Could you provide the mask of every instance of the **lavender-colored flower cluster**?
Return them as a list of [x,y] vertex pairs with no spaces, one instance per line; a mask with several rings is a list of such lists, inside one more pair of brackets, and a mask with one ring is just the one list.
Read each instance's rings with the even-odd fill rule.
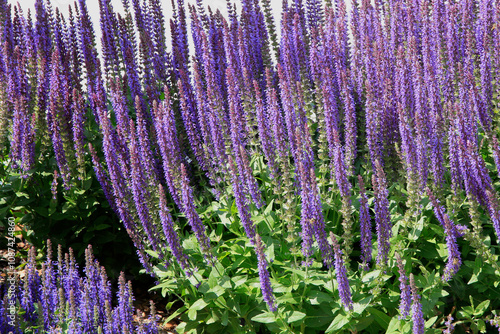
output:
[[[141,324],[135,323],[134,317],[133,295],[130,282],[126,282],[124,272],[120,274],[115,302],[113,298],[112,289],[105,270],[93,256],[91,245],[85,252],[86,263],[82,273],[79,269],[71,249],[65,255],[59,245],[57,260],[53,259],[49,240],[46,261],[42,263],[41,269],[37,267],[35,248],[30,248],[23,284],[18,284],[16,288],[17,304],[19,308],[15,313],[20,315],[16,322],[12,322],[5,312],[0,312],[0,333],[22,333],[23,328],[36,328],[35,332],[52,333],[60,333],[63,327],[70,333],[158,333],[158,328],[154,316],[148,322]],[[8,310],[8,305],[6,284],[2,284],[1,289],[0,310]]]
[[445,323],[446,327],[446,328],[443,332],[443,334],[452,334],[454,330],[455,326],[455,324],[453,322],[454,318],[450,315],[449,314]]
[[[393,245],[390,188],[399,171],[412,199],[429,195],[435,215],[445,231],[448,256],[442,279],[447,282],[457,273],[462,262],[457,240],[467,228],[455,225],[438,201],[439,190],[449,185],[455,196],[464,196],[472,207],[481,207],[489,214],[495,234],[500,238],[500,205],[494,183],[498,175],[491,175],[482,150],[489,145],[498,173],[500,169],[500,152],[493,101],[500,67],[500,35],[494,21],[500,16],[500,3],[460,1],[379,1],[355,0],[349,9],[344,0],[332,2],[306,1],[284,1],[279,35],[268,6],[257,1],[243,0],[240,15],[228,1],[229,17],[205,8],[200,0],[196,7],[177,0],[170,22],[171,45],[167,45],[165,22],[159,0],[123,0],[124,14],[115,11],[110,0],[100,0],[101,58],[95,46],[95,35],[84,0],[70,7],[68,19],[52,8],[49,1],[37,0],[33,15],[3,1],[0,7],[0,149],[5,145],[14,169],[27,176],[36,163],[35,154],[52,154],[58,170],[54,174],[53,195],[56,199],[59,177],[66,192],[84,172],[86,159],[91,160],[97,180],[132,240],[145,270],[152,274],[155,261],[147,250],[154,250],[165,264],[172,258],[190,275],[195,267],[182,248],[184,238],[191,232],[209,265],[213,264],[214,241],[198,209],[197,191],[206,183],[216,198],[235,202],[241,231],[255,248],[264,299],[272,310],[274,305],[263,247],[259,240],[260,225],[252,220],[252,214],[264,206],[269,178],[277,200],[272,204],[287,212],[291,243],[301,244],[303,264],[309,266],[319,255],[325,267],[335,266],[345,308],[352,307],[345,272],[354,243],[354,228],[359,226],[362,268],[368,271],[372,257],[373,237],[369,203],[373,203],[378,266],[387,266]],[[344,259],[337,244],[332,251],[326,236],[338,228],[323,209],[337,196],[342,202]],[[94,301],[95,288],[64,290],[64,301]],[[415,332],[423,331],[418,294],[412,292]],[[400,268],[400,282],[403,293],[402,316],[408,315],[408,280]],[[85,136],[85,128],[95,124],[101,146],[92,146]],[[352,198],[357,182],[361,193],[357,213]],[[92,321],[94,311],[79,315],[83,327]],[[83,309],[69,303],[68,311],[74,318]],[[371,185],[364,186],[361,174],[371,175]],[[180,223],[173,220],[172,210],[179,210]],[[105,302],[99,317],[105,324]],[[26,293],[25,304],[30,304],[31,293]],[[61,275],[70,270],[61,264]],[[47,307],[55,303],[47,297]],[[27,317],[34,315],[28,306]]]

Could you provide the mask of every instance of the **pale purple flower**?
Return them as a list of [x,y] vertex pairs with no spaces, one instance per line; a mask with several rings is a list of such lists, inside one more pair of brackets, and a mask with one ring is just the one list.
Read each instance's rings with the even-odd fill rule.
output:
[[443,334],[452,334],[454,331],[455,326],[453,322],[454,318],[450,315],[449,314],[445,323],[446,328],[443,330]]

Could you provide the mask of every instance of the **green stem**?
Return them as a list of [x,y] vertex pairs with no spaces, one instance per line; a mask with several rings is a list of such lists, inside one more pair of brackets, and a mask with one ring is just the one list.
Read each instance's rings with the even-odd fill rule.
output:
[[284,319],[281,313],[282,312],[277,311],[278,316],[279,320],[281,320],[285,328],[288,333],[293,333],[293,330],[292,329]]

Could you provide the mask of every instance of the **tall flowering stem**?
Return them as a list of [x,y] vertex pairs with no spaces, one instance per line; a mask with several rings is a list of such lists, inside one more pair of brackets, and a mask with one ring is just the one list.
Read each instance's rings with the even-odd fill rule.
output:
[[365,270],[369,270],[369,263],[372,259],[372,226],[370,214],[370,209],[368,203],[368,198],[366,194],[363,178],[358,174],[358,182],[360,190],[360,197],[359,201],[360,205],[360,213],[359,220],[360,218],[361,240],[361,255],[362,263],[361,267]]
[[372,180],[375,196],[375,218],[377,234],[377,242],[378,246],[377,263],[379,265],[384,265],[386,264],[390,246],[389,238],[393,235],[391,230],[392,226],[390,219],[387,184],[386,177],[380,162],[377,160],[375,163],[375,175],[373,175]]
[[241,183],[239,183],[238,173],[233,159],[229,156],[229,168],[231,173],[232,187],[237,209],[238,209],[239,216],[245,232],[251,243],[255,243],[255,238],[256,232],[254,224],[251,218],[250,209],[246,201],[245,195],[241,187]]
[[182,195],[182,209],[200,245],[202,251],[205,257],[209,262],[212,261],[211,255],[211,251],[210,240],[206,233],[206,229],[197,212],[195,206],[194,201],[193,190],[189,184],[187,172],[184,164],[181,164],[181,173]]
[[188,270],[190,266],[188,261],[188,257],[184,254],[178,233],[175,230],[174,223],[171,216],[170,212],[168,208],[163,187],[160,185],[158,189],[160,200],[159,204],[160,208],[159,213],[164,235],[172,253],[182,269]]
[[422,311],[422,306],[420,301],[421,297],[418,292],[413,274],[410,274],[411,302],[412,300],[411,309],[411,315],[413,326],[413,333],[418,334],[424,334],[425,330],[425,323]]
[[260,281],[261,289],[263,296],[264,300],[272,312],[277,310],[276,302],[270,280],[268,269],[269,264],[266,259],[264,252],[264,247],[261,239],[258,233],[255,237],[255,250],[257,255],[258,263],[258,270]]
[[399,308],[400,314],[400,319],[404,319],[408,317],[410,313],[411,301],[411,290],[406,273],[400,254],[396,252],[396,258],[399,276],[401,294],[400,295],[400,304]]
[[331,231],[330,236],[333,246],[334,263],[336,276],[340,298],[343,305],[346,310],[351,311],[353,310],[353,305],[349,283],[348,281],[346,267],[345,267],[341,250],[335,235]]
[[457,238],[463,234],[460,232],[464,227],[457,227],[453,221],[449,217],[444,208],[440,204],[438,200],[432,193],[428,188],[428,195],[431,200],[435,215],[445,230],[446,242],[448,250],[448,258],[447,262],[443,276],[443,281],[448,281],[457,273],[460,268],[462,262],[460,253],[457,242]]

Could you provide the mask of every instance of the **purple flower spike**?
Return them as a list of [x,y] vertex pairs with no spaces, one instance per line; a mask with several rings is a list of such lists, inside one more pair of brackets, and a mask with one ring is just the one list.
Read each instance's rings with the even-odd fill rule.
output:
[[362,261],[362,267],[365,271],[369,269],[369,263],[372,259],[372,230],[371,223],[370,210],[363,180],[361,176],[362,175],[358,175],[358,180],[360,191],[360,217],[361,239],[361,245],[362,253],[361,257]]
[[331,249],[328,244],[326,228],[324,219],[322,211],[322,206],[317,184],[316,181],[316,176],[313,168],[310,168],[309,179],[308,191],[310,191],[309,195],[310,205],[312,209],[313,217],[311,221],[315,237],[321,252],[324,264],[328,267],[330,267],[332,263],[332,254]]
[[173,255],[181,267],[181,268],[185,270],[189,269],[188,257],[184,254],[180,240],[178,235],[174,228],[174,223],[171,216],[170,212],[167,206],[166,201],[165,195],[163,187],[159,185],[160,210],[159,213],[164,235]]
[[425,330],[425,323],[422,311],[422,306],[420,302],[421,297],[418,293],[413,274],[410,274],[411,300],[412,299],[411,311],[411,315],[413,324],[413,334],[424,334]]
[[491,142],[492,148],[493,157],[497,170],[497,172],[500,179],[500,146],[497,138],[494,134],[492,138],[492,144]]
[[53,179],[51,186],[52,198],[54,200],[58,199],[57,198],[57,194],[58,180],[58,174],[57,170],[54,170]]
[[498,329],[498,333],[500,334],[500,317],[496,316],[493,319],[489,320],[489,322],[490,324]]
[[133,333],[133,325],[132,327],[134,310],[132,305],[133,299],[132,292],[129,287],[131,286],[126,283],[124,272],[121,272],[119,277],[118,284],[117,299],[118,297],[118,313],[117,317],[119,320],[120,325],[119,327],[120,331],[129,333]]
[[386,264],[390,246],[389,240],[392,234],[391,230],[392,226],[390,219],[388,196],[387,183],[384,171],[378,159],[375,163],[376,171],[375,169],[376,174],[372,178],[375,196],[375,218],[377,234],[378,251],[377,258],[377,264],[381,265]]
[[137,214],[149,242],[154,251],[161,255],[161,251],[159,247],[160,243],[156,232],[155,227],[152,223],[150,212],[150,208],[146,199],[150,197],[150,193],[146,185],[145,176],[143,172],[139,149],[139,142],[136,135],[136,129],[132,120],[131,119],[130,124],[129,146],[131,170],[130,169],[131,190]]
[[267,88],[266,92],[267,98],[267,113],[270,120],[272,132],[272,136],[274,143],[274,147],[276,148],[281,164],[286,160],[289,153],[289,145],[286,138],[283,115],[278,103],[278,98],[276,89],[273,86],[273,82],[271,70],[268,68],[266,68],[266,76]]
[[159,177],[159,172],[156,168],[155,160],[153,159],[153,155],[151,143],[149,137],[147,126],[147,116],[144,110],[141,106],[141,100],[137,95],[135,101],[136,120],[137,126],[136,126],[139,154],[142,161],[142,165],[146,172],[145,175],[150,180],[153,182]]
[[450,219],[443,206],[440,205],[437,199],[428,188],[427,192],[432,204],[436,217],[443,227],[445,231],[447,248],[448,248],[448,258],[447,262],[442,279],[446,281],[450,280],[458,271],[462,263],[461,258],[460,252],[458,248],[457,239],[461,234],[459,231],[457,226]]
[[493,191],[489,190],[486,190],[486,192],[488,200],[488,205],[487,205],[491,220],[492,220],[493,225],[495,232],[497,236],[497,240],[500,240],[500,207],[499,205],[497,195],[496,197],[493,189]]
[[69,101],[65,99],[62,93],[66,84],[65,78],[62,71],[63,71],[60,61],[60,52],[56,49],[52,55],[52,63],[51,61],[52,70],[50,80],[49,109],[47,115],[47,123],[51,132],[53,145],[57,164],[66,189],[69,189],[70,185],[70,170],[67,159],[67,154],[65,151],[64,146],[65,126],[70,123],[66,118],[66,111],[69,110]]
[[338,188],[339,188],[341,195],[344,199],[350,203],[351,189],[351,185],[348,179],[347,171],[344,160],[344,153],[339,137],[337,130],[333,129],[333,141],[334,145],[333,150],[333,168]]
[[448,251],[448,259],[445,268],[443,276],[443,280],[446,281],[450,280],[459,270],[462,262],[460,252],[458,247],[457,240],[458,233],[454,224],[448,217],[449,216],[445,215],[445,226],[446,240]]
[[24,289],[22,290],[21,305],[26,312],[23,317],[27,322],[34,324],[37,318],[37,314],[35,308],[35,303],[39,300],[40,296],[40,277],[36,268],[36,262],[35,258],[36,254],[36,250],[33,246],[29,251],[28,256],[28,262],[26,266],[26,276],[24,279]]
[[339,295],[342,303],[344,307],[347,311],[353,311],[353,305],[346,269],[343,261],[342,252],[339,245],[337,240],[333,232],[330,232],[330,238],[333,244],[334,256],[334,263],[336,275],[336,279],[338,284]]
[[271,285],[270,278],[268,270],[269,265],[266,259],[264,252],[264,247],[261,239],[258,233],[255,237],[255,250],[257,255],[258,263],[258,269],[260,281],[261,289],[263,296],[263,298],[266,303],[271,311],[273,312],[277,310],[275,303],[275,298],[273,294],[273,290]]
[[81,94],[75,89],[73,89],[73,109],[72,120],[73,130],[73,137],[75,153],[79,169],[80,175],[83,175],[85,168],[84,145],[84,138],[85,112],[85,107],[83,98]]
[[181,150],[179,145],[175,123],[175,118],[171,103],[168,87],[165,86],[165,99],[159,106],[155,101],[153,104],[154,122],[156,133],[156,137],[162,158],[164,175],[170,193],[175,203],[180,207],[182,207],[179,181],[180,177],[179,168],[180,164]]
[[411,302],[411,293],[410,286],[408,283],[408,278],[406,274],[402,260],[399,254],[400,253],[396,253],[396,257],[399,275],[400,286],[401,296],[399,309],[400,313],[399,319],[404,319],[409,316],[410,312]]
[[207,236],[205,227],[202,222],[196,210],[195,203],[194,205],[193,189],[190,187],[186,169],[184,165],[185,164],[181,164],[181,173],[182,195],[182,209],[200,245],[202,251],[207,261],[211,262],[211,256],[210,249],[211,249],[209,236]]
[[249,162],[247,150],[240,144],[239,149],[241,163],[242,173],[245,179],[246,183],[246,189],[250,195],[253,202],[257,208],[260,208],[264,203],[260,192],[259,187],[257,180],[253,175],[253,171],[251,167]]
[[306,171],[303,164],[300,160],[298,163],[298,168],[301,175],[301,202],[302,206],[301,215],[301,224],[302,252],[305,258],[304,265],[311,265],[310,257],[312,256],[313,232],[312,221],[314,219],[311,205],[310,196],[309,192],[307,191],[306,180]]
[[245,196],[241,187],[241,183],[239,183],[238,173],[233,159],[230,155],[229,158],[229,165],[231,174],[232,186],[236,204],[240,218],[242,224],[245,232],[251,243],[254,244],[254,240],[256,232],[255,227],[250,214],[248,205],[246,202]]
[[270,175],[273,179],[277,177],[278,172],[275,159],[275,149],[273,141],[271,139],[271,132],[268,124],[266,118],[263,101],[258,83],[254,79],[253,84],[254,88],[256,97],[256,112],[259,134],[263,151],[268,163],[270,171]]
[[47,255],[45,263],[44,262],[42,266],[41,285],[40,298],[42,303],[44,323],[46,328],[50,328],[53,326],[55,326],[57,305],[58,299],[58,289],[56,283],[57,273],[55,270],[54,262],[52,260],[52,248],[50,238],[47,242]]
[[104,170],[102,165],[98,157],[96,152],[91,143],[89,143],[89,150],[91,154],[92,162],[97,179],[100,184],[106,198],[109,204],[114,211],[118,213],[118,209],[115,203],[108,173]]

